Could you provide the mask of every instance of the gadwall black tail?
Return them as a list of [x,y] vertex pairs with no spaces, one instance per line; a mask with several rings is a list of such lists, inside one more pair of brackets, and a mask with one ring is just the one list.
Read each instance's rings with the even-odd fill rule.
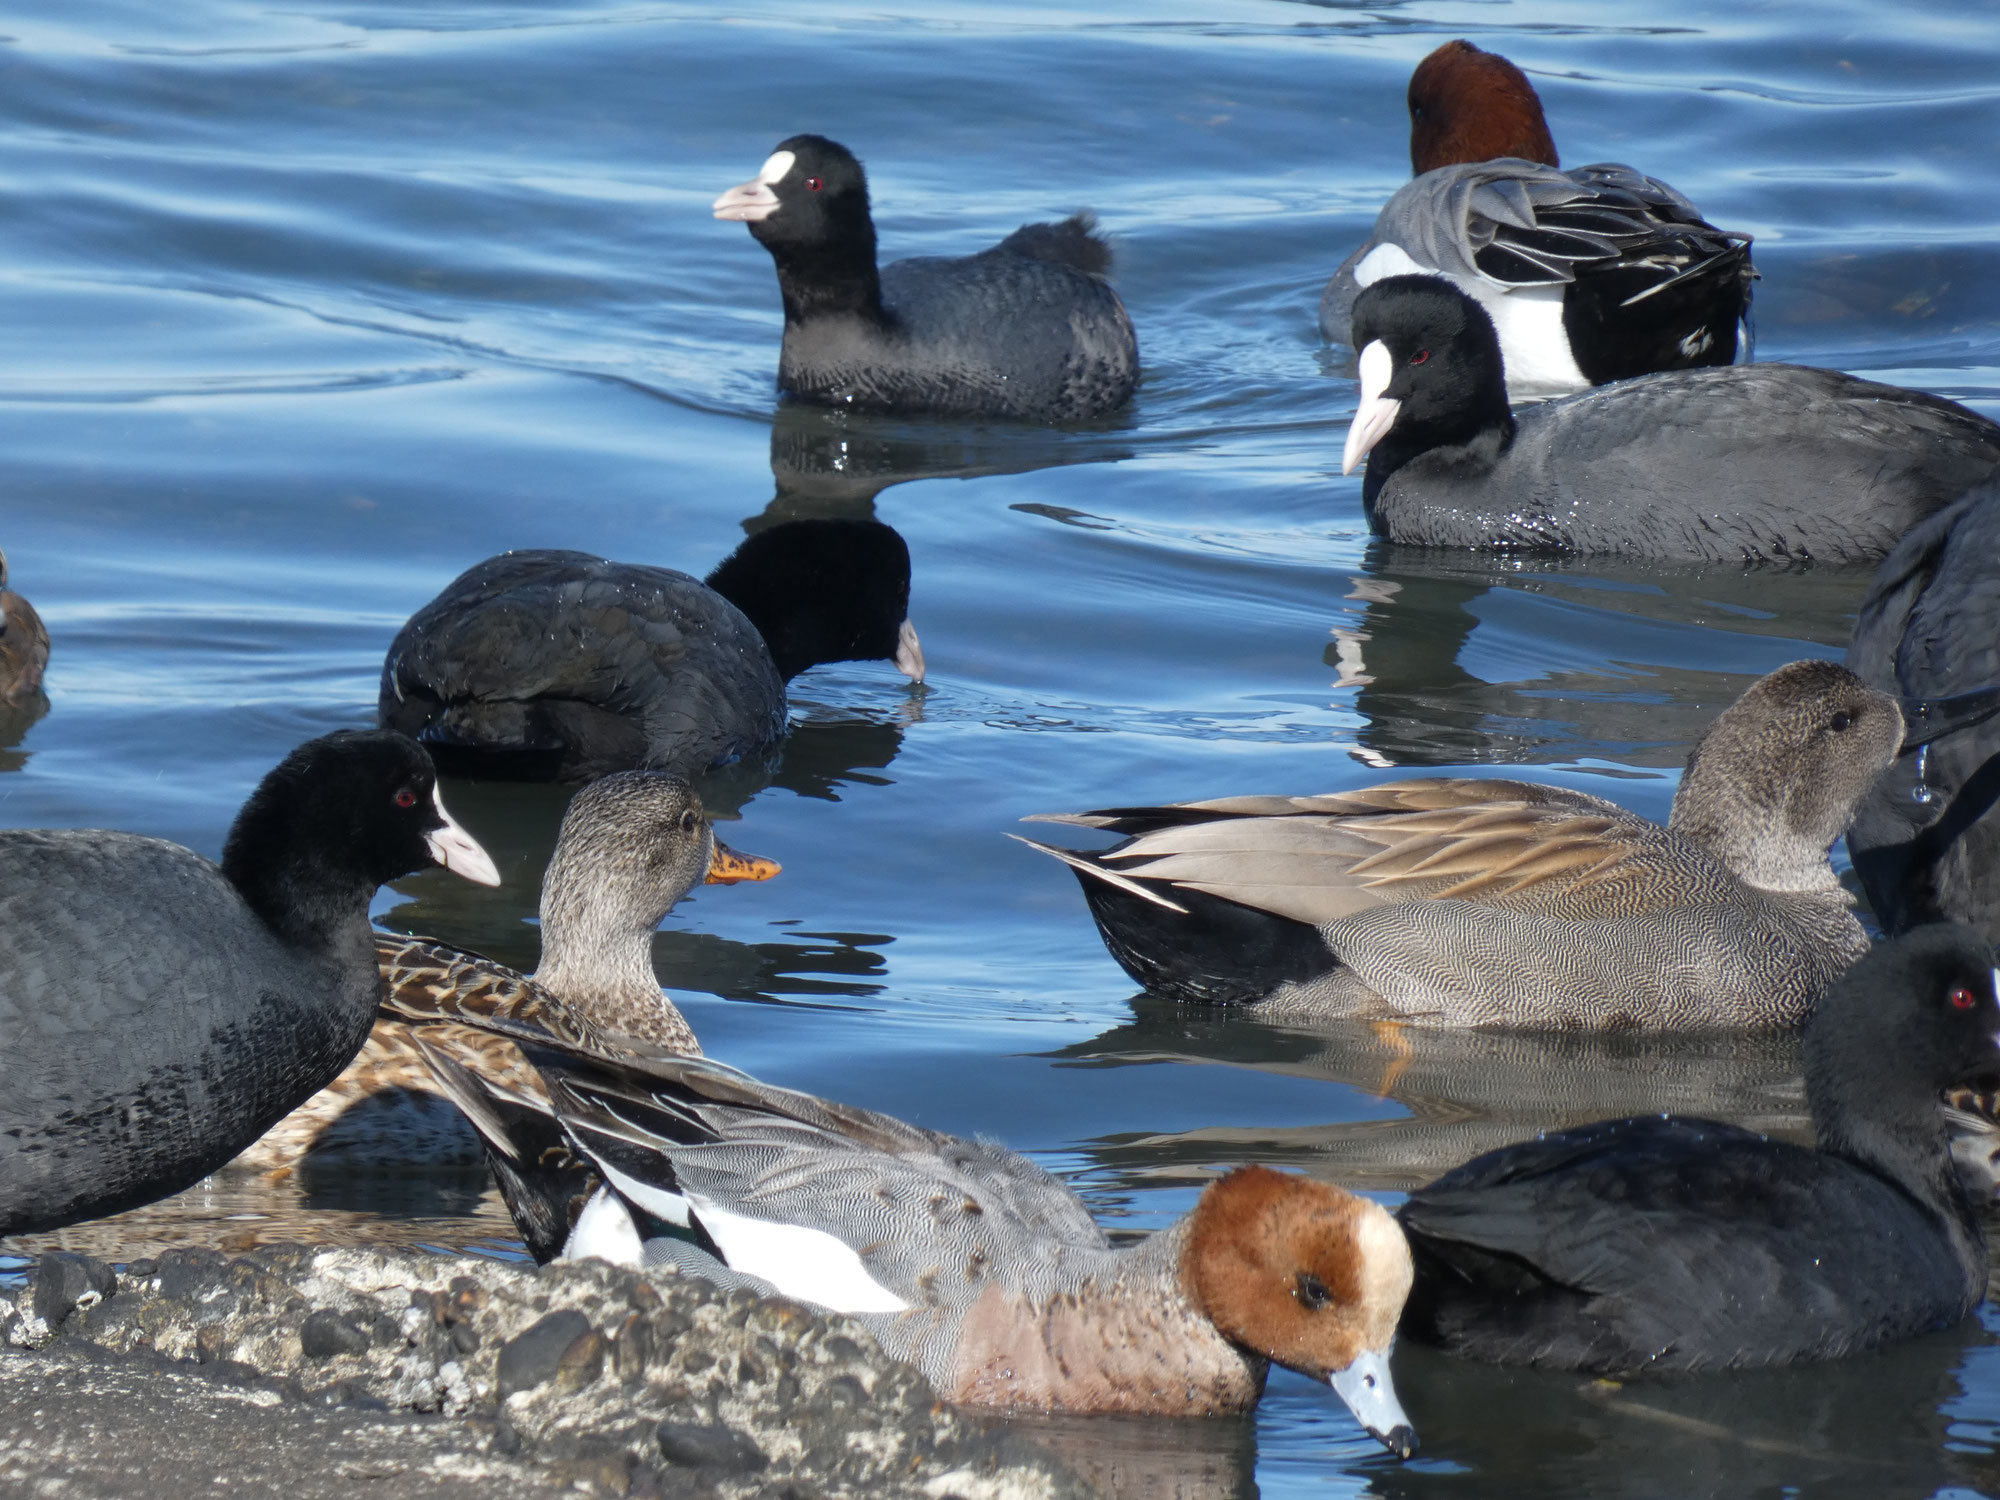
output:
[[[1584,792],[1508,780],[1420,779],[1313,797],[1254,796],[1042,818],[1129,835],[1112,849],[1089,853],[1032,844],[1075,870],[1111,954],[1148,990],[1185,1001],[1258,1004],[1260,1011],[1305,1016],[1362,1015],[1434,1024],[1644,1029],[1790,1026],[1869,944],[1827,859],[1858,801],[1909,740],[1900,704],[1831,662],[1791,663],[1753,684],[1697,742],[1664,828]],[[1950,710],[1923,707],[1924,733],[1943,732]],[[1966,713],[1991,711],[1983,695]]]
[[565,813],[540,894],[542,957],[532,976],[433,940],[377,934],[375,946],[385,985],[384,1012],[351,1067],[237,1158],[241,1165],[269,1170],[297,1166],[305,1158],[355,1165],[477,1163],[481,1149],[457,1111],[442,1097],[412,1037],[413,1028],[477,1062],[484,1074],[519,1090],[536,1090],[536,1075],[499,1029],[529,1040],[549,1035],[587,1046],[613,1045],[621,1036],[676,1053],[700,1055],[700,1046],[682,1014],[660,987],[652,962],[652,936],[669,910],[697,884],[764,880],[779,872],[775,862],[734,852],[716,839],[698,796],[684,779],[653,772],[625,772],[598,780],[579,791]]

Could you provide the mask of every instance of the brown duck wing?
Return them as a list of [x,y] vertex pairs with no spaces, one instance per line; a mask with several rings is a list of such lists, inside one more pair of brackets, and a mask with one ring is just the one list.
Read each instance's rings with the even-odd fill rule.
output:
[[384,981],[382,1016],[421,1025],[452,1022],[524,1042],[599,1046],[603,1041],[600,1031],[528,977],[486,957],[429,939],[377,933],[375,937],[378,965]]
[[1632,914],[1714,894],[1728,881],[1719,868],[1657,827],[1598,798],[1517,782],[1439,778],[1309,798],[1236,798],[1164,809],[1134,809],[1087,815],[1114,829],[1150,822],[1153,827],[1109,851],[1083,857],[1109,875],[1154,887],[1170,899],[1175,887],[1196,890],[1318,927],[1380,907],[1422,900],[1451,899],[1574,918]]

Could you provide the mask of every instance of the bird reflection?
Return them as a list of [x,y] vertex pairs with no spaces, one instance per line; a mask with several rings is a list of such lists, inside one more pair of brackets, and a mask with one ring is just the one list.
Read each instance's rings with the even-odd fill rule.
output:
[[[1847,611],[1867,586],[1867,569],[1722,569],[1617,560],[1512,557],[1376,543],[1368,547],[1362,576],[1354,578],[1324,655],[1338,686],[1359,688],[1353,706],[1365,721],[1356,736],[1356,756],[1378,766],[1539,763],[1589,755],[1640,765],[1675,767],[1716,714],[1756,677],[1789,660],[1810,656],[1840,657],[1850,622]],[[1853,572],[1852,593],[1828,587],[1828,573]]]
[[[1784,1034],[1670,1035],[1488,1032],[1330,1022],[1304,1029],[1262,1020],[1252,1011],[1208,1010],[1138,996],[1132,1022],[1052,1055],[1092,1067],[1176,1061],[1220,1063],[1347,1085],[1347,1118],[1302,1127],[1190,1131],[1092,1143],[1087,1149],[1109,1172],[1133,1185],[1210,1176],[1226,1136],[1228,1159],[1296,1166],[1351,1187],[1407,1191],[1487,1150],[1534,1135],[1611,1116],[1665,1112],[1707,1116],[1773,1134],[1810,1139],[1796,1036]],[[1368,1097],[1400,1109],[1363,1108]]]
[[889,485],[921,479],[962,479],[1027,472],[1072,464],[1120,461],[1133,456],[1130,444],[1099,433],[999,424],[984,427],[945,420],[886,416],[794,404],[780,404],[774,416],[769,450],[776,495],[762,512],[743,521],[744,531],[754,533],[789,520],[811,517],[874,518],[874,498]]
[[19,771],[29,762],[32,752],[18,748],[29,731],[49,710],[49,700],[41,691],[37,690],[16,701],[0,703],[0,773]]

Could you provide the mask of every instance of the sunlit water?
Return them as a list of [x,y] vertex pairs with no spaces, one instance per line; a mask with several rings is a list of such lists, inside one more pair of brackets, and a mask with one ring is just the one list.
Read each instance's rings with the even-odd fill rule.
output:
[[[1801,654],[1839,654],[1866,575],[1518,563],[1373,548],[1337,451],[1355,397],[1348,359],[1315,336],[1318,290],[1407,170],[1402,92],[1411,65],[1445,37],[1470,35],[1534,74],[1567,162],[1630,159],[1758,239],[1757,352],[1926,387],[2000,414],[1994,194],[2000,31],[1990,7],[1412,4],[760,5],[732,18],[677,4],[16,3],[0,19],[0,545],[56,637],[46,719],[0,733],[0,822],[140,829],[215,852],[246,789],[296,741],[371,718],[380,657],[398,624],[464,566],[504,547],[565,546],[703,571],[767,516],[875,513],[909,538],[930,684],[914,691],[885,664],[822,669],[794,684],[795,733],[777,767],[719,777],[710,801],[743,810],[730,841],[785,864],[773,884],[701,891],[667,921],[656,958],[711,1053],[779,1081],[1017,1145],[1064,1175],[1120,1230],[1166,1223],[1227,1165],[1270,1160],[1391,1197],[1471,1153],[1550,1124],[1636,1109],[1692,1108],[1796,1132],[1802,1102],[1786,1047],[1447,1041],[1407,1057],[1366,1029],[1316,1035],[1131,999],[1064,870],[1003,837],[1024,813],[1247,791],[1333,790],[1401,767],[1533,770],[1663,817],[1690,739],[1751,677]],[[1426,1456],[1399,1468],[1320,1390],[1281,1374],[1254,1422],[1063,1425],[1049,1439],[1127,1495],[1963,1494],[2000,1489],[2000,1319],[1837,1368],[1624,1391],[1399,1353],[1399,1378]],[[706,205],[799,130],[839,137],[868,161],[887,254],[972,252],[1023,221],[1092,205],[1112,234],[1147,373],[1131,413],[1088,431],[1007,430],[773,411],[779,311],[768,257]],[[506,1247],[507,1224],[476,1177],[427,1182],[222,1182],[81,1239],[112,1253],[162,1236],[239,1245],[281,1235]],[[497,893],[426,873],[382,894],[380,918],[531,964],[536,883],[562,804],[550,788],[449,786],[446,794],[507,873]]]

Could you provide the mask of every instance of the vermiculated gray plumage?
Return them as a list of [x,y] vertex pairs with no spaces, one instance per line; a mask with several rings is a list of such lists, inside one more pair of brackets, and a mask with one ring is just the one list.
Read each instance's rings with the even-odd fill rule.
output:
[[1665,829],[1586,793],[1508,780],[1420,779],[1313,797],[1242,797],[1042,818],[1126,835],[1125,843],[1093,853],[1035,845],[1074,869],[1112,955],[1151,992],[1204,1003],[1252,1003],[1270,1014],[1378,1016],[1421,1023],[1641,1029],[1790,1026],[1868,944],[1825,857],[1860,795],[1896,753],[1904,730],[1897,705],[1832,663],[1800,662],[1765,677],[1717,720],[1694,750]]

